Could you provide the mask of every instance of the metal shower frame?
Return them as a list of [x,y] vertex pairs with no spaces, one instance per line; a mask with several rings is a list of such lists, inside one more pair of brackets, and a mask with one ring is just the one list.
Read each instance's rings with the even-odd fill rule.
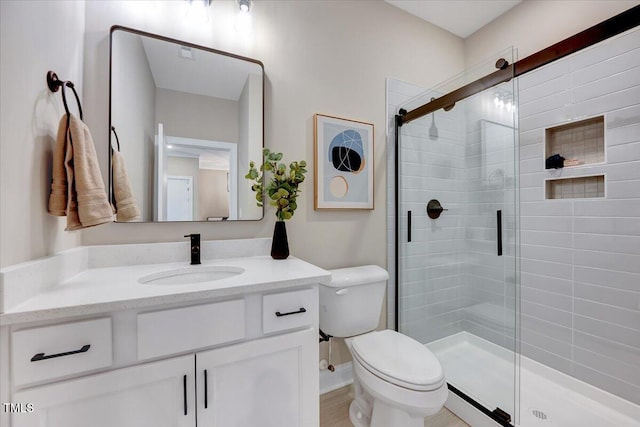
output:
[[[509,81],[536,69],[615,36],[640,25],[640,5],[632,8],[548,47],[511,64],[502,57],[496,61],[496,71],[448,93],[410,111],[400,109],[395,119],[395,253],[395,331],[399,329],[399,270],[398,266],[399,258],[399,235],[400,231],[399,216],[399,136],[400,128],[405,124],[441,109],[449,112],[458,102],[490,88]],[[449,390],[504,427],[513,427],[512,421],[509,415],[498,408],[492,411],[453,386],[448,384]]]

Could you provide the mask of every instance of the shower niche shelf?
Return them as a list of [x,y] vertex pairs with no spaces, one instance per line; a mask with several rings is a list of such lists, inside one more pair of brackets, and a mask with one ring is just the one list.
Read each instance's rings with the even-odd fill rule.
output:
[[603,163],[605,162],[604,126],[604,116],[601,115],[587,119],[573,122],[552,127],[545,130],[545,159],[552,155],[557,154],[565,158],[564,167],[572,167]]
[[597,175],[575,177],[570,177],[546,180],[545,185],[545,199],[565,199],[588,198],[605,198],[605,176],[601,174]]

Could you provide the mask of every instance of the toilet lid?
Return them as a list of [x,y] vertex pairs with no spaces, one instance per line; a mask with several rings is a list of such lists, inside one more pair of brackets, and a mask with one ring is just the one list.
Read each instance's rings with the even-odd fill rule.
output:
[[436,389],[443,384],[444,376],[441,364],[431,351],[417,341],[409,337],[392,330],[384,330],[371,332],[353,339],[352,348],[355,358],[368,370],[375,375],[389,382],[409,389],[423,391]]

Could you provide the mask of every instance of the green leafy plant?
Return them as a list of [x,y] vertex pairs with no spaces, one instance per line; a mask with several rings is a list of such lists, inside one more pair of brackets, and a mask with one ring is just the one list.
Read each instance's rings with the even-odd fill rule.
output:
[[[279,220],[287,220],[291,218],[297,208],[297,204],[296,199],[300,192],[299,185],[305,180],[306,164],[305,160],[290,163],[288,169],[285,163],[280,162],[283,157],[283,153],[270,152],[268,148],[263,148],[263,162],[257,170],[254,161],[249,162],[249,171],[245,178],[254,182],[251,188],[256,194],[257,205],[262,207],[266,196],[269,200],[269,204],[277,208],[276,215]],[[267,179],[265,175],[268,171],[272,177]]]

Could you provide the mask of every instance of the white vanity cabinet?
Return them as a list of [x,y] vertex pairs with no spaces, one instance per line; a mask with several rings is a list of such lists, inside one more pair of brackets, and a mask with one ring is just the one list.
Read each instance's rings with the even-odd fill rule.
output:
[[[198,426],[213,427],[237,427],[258,426],[262,427],[307,426],[318,425],[318,378],[316,365],[318,336],[314,328],[301,331],[253,341],[233,346],[196,353]],[[317,396],[311,400],[305,396]]]
[[170,359],[111,371],[24,390],[14,394],[12,401],[33,404],[33,412],[12,413],[12,427],[192,427],[196,425],[195,396],[194,356],[183,356]]
[[[246,427],[311,427],[319,425],[318,378],[318,302],[317,285],[210,300],[196,305],[161,307],[113,314],[111,319],[106,312],[96,319],[88,319],[48,326],[17,329],[12,332],[12,353],[14,360],[23,352],[28,361],[34,353],[42,352],[52,358],[42,361],[23,363],[18,371],[16,361],[12,361],[13,383],[12,402],[31,405],[33,410],[11,414],[11,427]],[[74,349],[86,343],[91,346],[88,351],[66,354],[63,348]],[[51,350],[38,343],[55,333],[60,338],[44,340]],[[83,331],[100,331],[99,337]]]

